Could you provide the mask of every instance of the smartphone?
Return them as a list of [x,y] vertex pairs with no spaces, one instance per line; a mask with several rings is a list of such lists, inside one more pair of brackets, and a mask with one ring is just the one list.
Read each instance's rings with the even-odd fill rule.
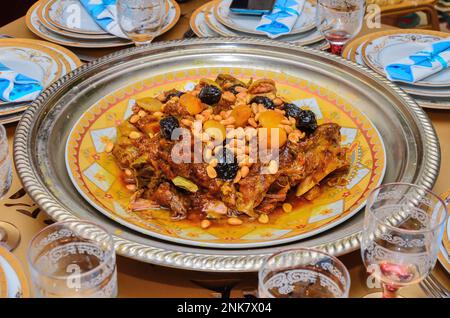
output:
[[273,7],[276,0],[233,0],[230,6],[230,11],[237,14],[252,15],[262,15],[267,14],[271,12]]

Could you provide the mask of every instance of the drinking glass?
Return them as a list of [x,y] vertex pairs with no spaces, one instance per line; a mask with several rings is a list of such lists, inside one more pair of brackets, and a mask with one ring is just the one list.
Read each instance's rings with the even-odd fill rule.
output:
[[262,266],[258,275],[259,282],[258,287],[258,294],[260,298],[347,298],[349,293],[350,283],[350,277],[348,272],[344,265],[336,258],[328,254],[318,250],[303,248],[298,248],[279,252],[269,257]]
[[150,44],[157,35],[162,26],[165,15],[165,0],[117,0],[117,9],[119,24],[124,33],[134,41],[137,46],[148,44]]
[[35,297],[42,298],[69,297],[74,298],[111,298],[117,296],[117,278],[116,261],[113,238],[104,228],[90,222],[78,221],[65,221],[53,224],[40,231],[31,241],[27,253],[27,258],[30,270],[31,279],[33,284]]
[[[0,124],[0,201],[9,190],[11,186],[12,180],[12,171],[11,160],[9,152],[7,133],[3,125]],[[12,224],[4,221],[0,221],[0,246],[2,246],[9,250],[13,250],[19,244],[20,238],[20,233],[18,229]]]
[[351,39],[358,34],[361,29],[365,12],[365,0],[317,0],[316,19],[316,25],[318,29],[330,44],[330,49],[333,54],[341,55],[344,45]]
[[395,298],[397,290],[401,287],[418,283],[429,275],[435,265],[447,215],[446,205],[440,198],[431,192],[419,186],[405,183],[392,183],[383,185],[373,190],[369,195],[366,207],[361,246],[361,255],[368,272],[377,282],[381,282],[384,292],[371,294],[366,297],[374,297]]

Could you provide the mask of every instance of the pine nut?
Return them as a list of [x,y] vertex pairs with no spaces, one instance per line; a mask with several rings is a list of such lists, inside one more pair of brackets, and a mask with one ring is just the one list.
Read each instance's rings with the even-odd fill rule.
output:
[[115,145],[111,142],[108,142],[105,147],[105,152],[109,153],[113,150],[114,146]]
[[209,165],[213,167],[214,169],[218,164],[218,160],[217,158],[213,158],[209,163]]
[[142,118],[146,116],[147,114],[144,110],[140,110],[138,113],[138,116]]
[[130,131],[129,138],[135,140],[140,138],[141,137],[141,133],[140,132],[132,131],[131,133]]
[[158,112],[154,112],[153,115],[158,118],[164,117],[162,116],[165,115],[161,112],[157,111]]
[[278,97],[274,99],[273,100],[274,105],[279,106],[283,104],[283,101],[279,98]]
[[129,121],[133,124],[138,122],[140,118],[138,115],[134,115],[132,116],[131,116]]
[[136,185],[132,184],[128,184],[127,186],[126,184],[126,189],[130,191],[135,191],[136,189]]
[[243,221],[238,218],[234,217],[230,217],[232,218],[228,218],[227,223],[230,225],[242,225],[243,223]]
[[234,180],[233,181],[234,183],[238,183],[241,179],[242,175],[241,177],[241,172],[240,169],[237,173],[237,174]]
[[129,169],[125,169],[124,171],[125,175],[130,177],[131,175],[132,177],[132,171]]
[[269,222],[269,218],[267,214],[261,214],[258,219],[258,222],[263,224],[267,224]]
[[240,171],[241,171],[241,175],[243,179],[244,178],[248,175],[249,171],[249,170],[248,166],[243,166]]
[[292,206],[292,205],[288,203],[284,203],[282,206],[283,211],[287,213],[291,212],[293,207]]
[[274,174],[278,172],[278,164],[275,160],[271,160],[269,163],[268,168],[268,170],[270,174]]
[[211,226],[211,222],[210,221],[205,219],[206,220],[202,220],[200,225],[202,229],[206,229],[210,227]]
[[210,165],[208,165],[206,169],[207,171],[208,176],[212,179],[217,177],[217,173],[215,169]]
[[221,122],[219,121],[223,120],[222,116],[220,115],[216,115],[212,118],[215,120]]
[[182,119],[181,122],[183,125],[190,127],[193,125],[193,122],[187,119]]

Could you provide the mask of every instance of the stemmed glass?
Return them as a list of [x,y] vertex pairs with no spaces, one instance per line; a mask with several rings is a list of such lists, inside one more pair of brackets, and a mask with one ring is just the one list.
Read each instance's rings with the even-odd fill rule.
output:
[[362,25],[365,12],[365,0],[317,0],[316,19],[316,25],[318,29],[330,44],[330,49],[333,54],[341,55],[343,48],[346,43],[360,32]]
[[27,253],[27,258],[35,297],[42,298],[64,297],[89,298],[112,298],[117,296],[117,271],[113,237],[103,227],[87,221],[78,220],[76,221],[66,221],[55,223],[43,229],[32,238]]
[[393,183],[380,186],[372,191],[367,199],[361,246],[361,255],[368,272],[377,282],[381,282],[383,293],[373,293],[366,297],[372,297],[395,298],[399,288],[420,282],[430,274],[435,265],[447,215],[446,205],[440,198],[431,192],[419,186],[403,183]]
[[348,272],[344,265],[336,258],[324,252],[318,250],[303,248],[298,248],[279,252],[269,257],[260,269],[258,277],[258,296],[261,298],[347,298],[349,293],[350,283],[350,277]]
[[150,44],[157,35],[162,26],[165,15],[165,0],[117,0],[117,9],[119,24],[124,33],[133,40],[136,46]]
[[[5,129],[3,125],[0,125],[0,198],[1,200],[9,190],[11,186],[12,180],[12,171],[11,160],[9,152],[7,134]],[[2,246],[9,250],[13,250],[19,244],[20,238],[20,233],[18,229],[12,224],[4,221],[0,221],[0,246]]]

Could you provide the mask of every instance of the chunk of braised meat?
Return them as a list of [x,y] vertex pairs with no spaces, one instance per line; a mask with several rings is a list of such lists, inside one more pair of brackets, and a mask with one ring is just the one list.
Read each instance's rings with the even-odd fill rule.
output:
[[179,104],[179,99],[177,98],[172,98],[165,104],[162,110],[165,114],[176,116],[188,116],[189,112],[183,107]]
[[185,219],[187,215],[187,212],[190,206],[188,198],[177,191],[177,190],[174,186],[167,182],[164,182],[159,185],[153,196],[156,203],[171,210],[173,219],[178,220]]

